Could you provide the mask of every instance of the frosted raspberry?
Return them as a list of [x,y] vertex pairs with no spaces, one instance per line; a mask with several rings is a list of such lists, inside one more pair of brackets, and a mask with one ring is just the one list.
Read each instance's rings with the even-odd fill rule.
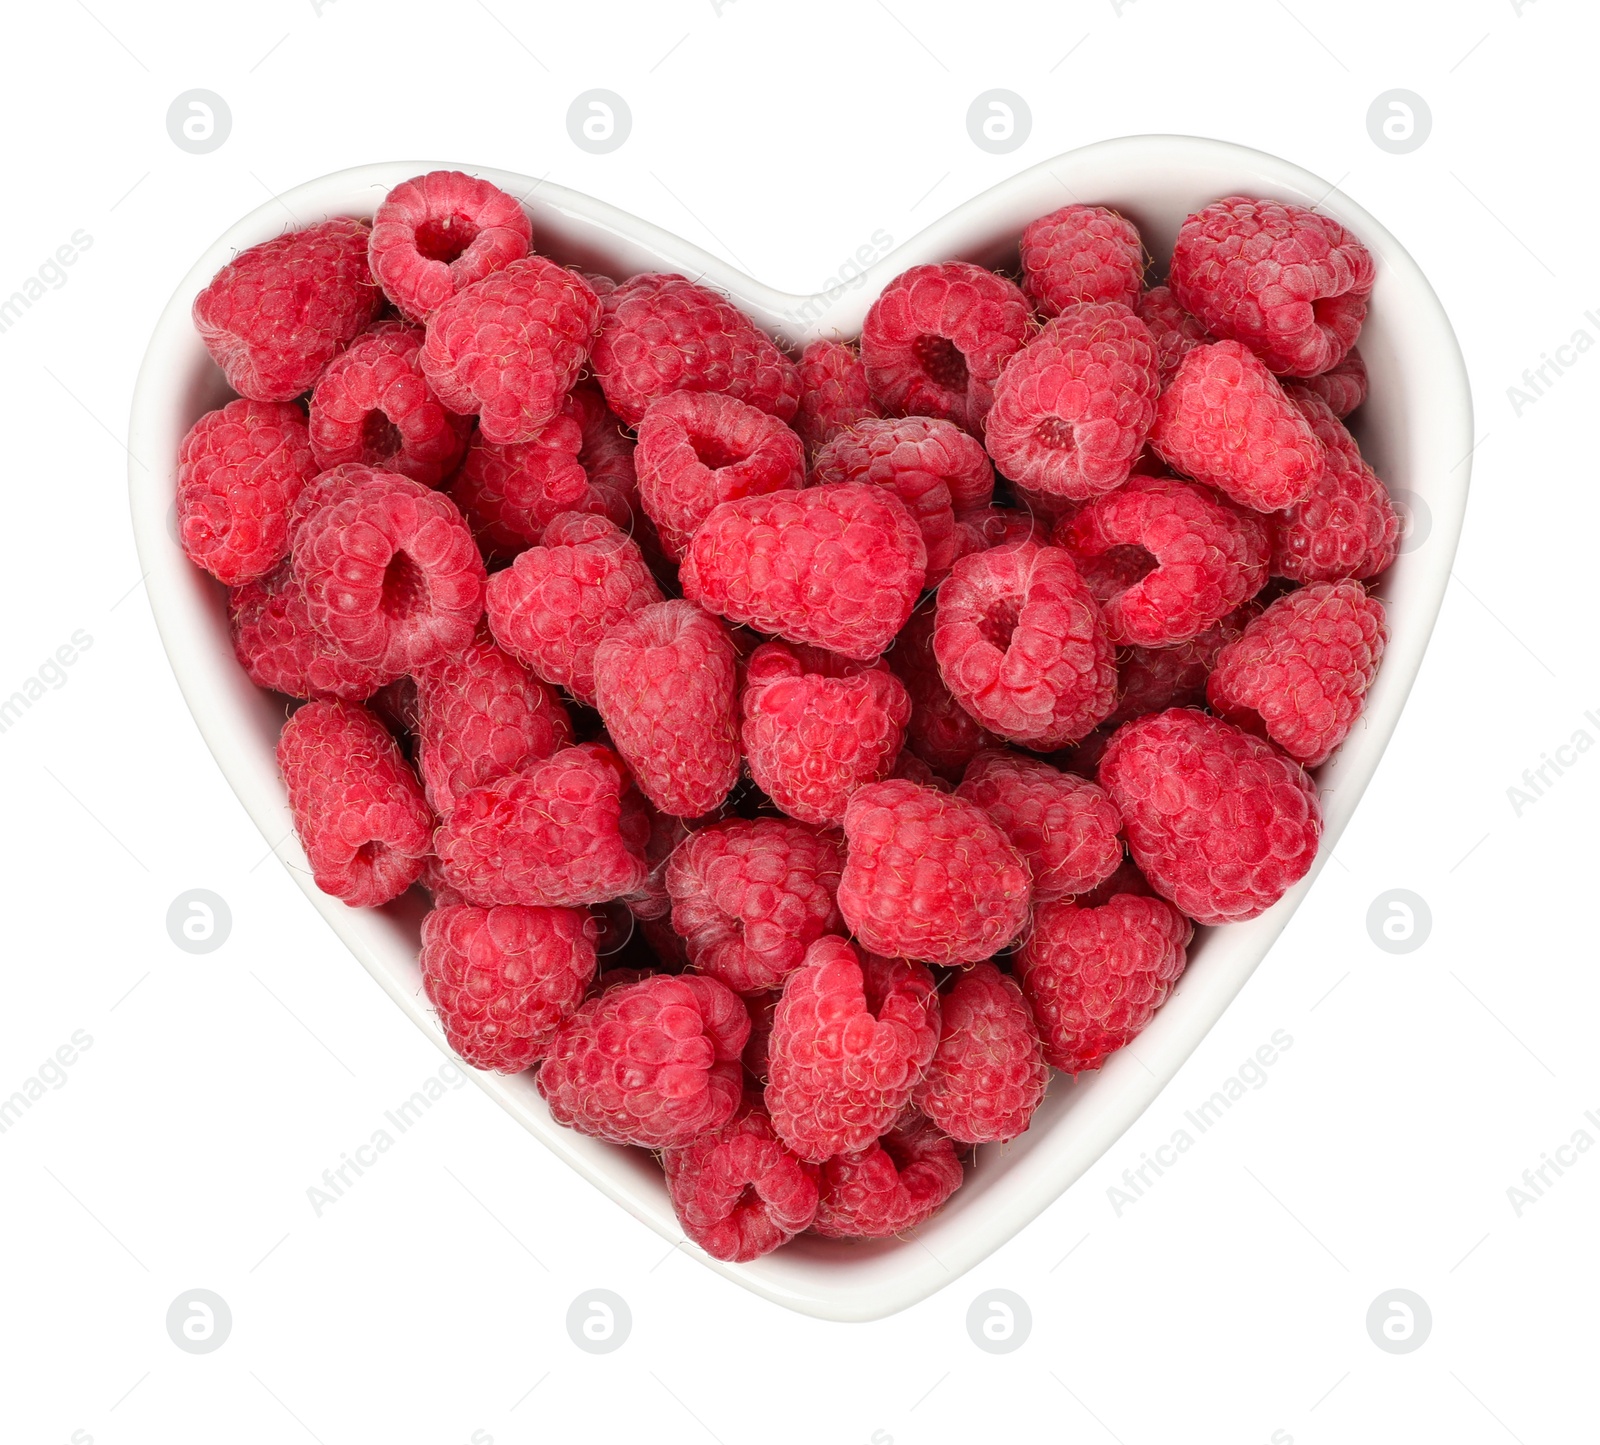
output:
[[938,596],[933,648],[944,680],[957,700],[992,732],[1042,750],[1056,748],[1087,733],[1110,712],[1115,700],[1116,674],[1114,654],[1099,607],[1069,554],[1062,549],[1025,541],[960,559]]
[[646,273],[630,278],[604,298],[604,317],[591,361],[610,408],[628,425],[637,425],[652,400],[676,391],[725,393],[787,422],[795,416],[801,392],[798,370],[765,333],[722,296],[679,275]]
[[813,451],[841,430],[881,414],[872,398],[865,370],[854,347],[842,341],[822,339],[808,344],[797,364],[802,392],[793,425],[809,449]]
[[1071,305],[1088,302],[1117,302],[1131,307],[1140,293],[1144,268],[1143,245],[1136,225],[1115,211],[1101,206],[1071,204],[1030,222],[1021,233],[1020,252],[1024,276],[1023,287],[1044,316],[1055,316]]
[[1203,706],[1207,679],[1223,646],[1237,638],[1260,609],[1259,599],[1244,605],[1190,640],[1170,646],[1125,648],[1119,653],[1117,705],[1103,726],[1112,728],[1146,714],[1174,707]]
[[232,587],[266,575],[282,560],[288,550],[287,519],[289,508],[317,471],[303,413],[295,405],[238,399],[199,418],[179,446],[177,478],[177,523],[180,542],[191,561]]
[[812,942],[801,965],[788,976],[776,1010],[768,1048],[768,1079],[764,1098],[779,1138],[802,1159],[818,1162],[838,1153],[865,1147],[889,1129],[905,1107],[935,1050],[939,1029],[938,997],[932,973],[919,963],[868,956],[864,961],[847,940],[829,935]]
[[786,814],[811,824],[838,825],[854,788],[889,776],[900,750],[912,705],[904,684],[882,663],[860,663],[819,650],[776,643],[759,646],[749,659],[741,702],[741,740],[752,778]]
[[988,506],[956,512],[957,560],[964,556],[1021,541],[1049,541],[1050,524],[1041,522],[1028,512],[997,506]]
[[778,1140],[769,1117],[758,1101],[747,1098],[734,1118],[722,1128],[683,1147],[666,1150],[662,1161],[675,1213],[689,1238],[714,1258],[744,1263],[770,1252],[810,1226],[816,1211],[818,1194],[815,1167],[799,1160]]
[[632,435],[606,404],[602,393],[591,380],[574,387],[565,406],[580,424],[583,439],[577,456],[591,485],[606,502],[605,514],[627,531],[628,519],[641,513],[634,457],[635,445]]
[[739,1054],[749,1034],[749,1017],[736,995],[711,977],[663,975],[613,988],[583,1004],[557,1031],[535,1081],[556,1122],[610,1142],[660,1149],[682,1147],[727,1123],[741,1104],[742,1088]]
[[295,827],[320,889],[352,906],[377,906],[398,896],[417,880],[429,850],[433,819],[416,778],[393,739],[365,708],[344,702],[310,702],[298,709],[284,725],[277,747],[278,766],[286,784]]
[[844,932],[834,899],[843,858],[838,838],[789,821],[770,817],[718,823],[695,832],[678,847],[667,864],[665,882],[672,901],[672,928],[685,939],[691,965],[744,995],[775,988],[799,965],[809,945],[824,934]]
[[367,265],[368,226],[360,220],[335,220],[291,232],[245,250],[220,269],[193,303],[192,316],[199,334],[235,391],[250,399],[267,402],[288,402],[311,388],[329,362],[371,322],[383,299]]
[[522,552],[509,567],[489,579],[486,596],[487,620],[496,640],[543,680],[566,688],[576,699],[592,706],[595,700],[593,664],[595,647],[608,630],[628,615],[663,599],[635,543],[604,517],[569,512],[555,516],[545,528],[541,544]]
[[470,644],[483,609],[486,570],[470,531],[456,506],[446,497],[399,475],[352,464],[323,475],[302,499],[310,503],[292,538],[292,567],[312,623],[350,660],[379,667],[390,677],[414,670]]
[[1357,347],[1353,347],[1338,363],[1327,371],[1302,379],[1287,389],[1292,396],[1298,393],[1309,393],[1318,397],[1332,412],[1335,417],[1343,419],[1359,407],[1368,394],[1368,375],[1365,363]]
[[913,267],[892,280],[870,307],[861,329],[861,357],[874,398],[893,414],[943,417],[977,433],[994,398],[996,379],[1007,360],[1021,347],[1031,326],[1031,309],[1025,296],[1012,282],[975,264],[955,262]]
[[1356,580],[1314,583],[1278,599],[1247,627],[1242,636],[1222,649],[1206,689],[1212,710],[1242,727],[1265,736],[1305,767],[1318,766],[1340,745],[1360,715],[1388,641],[1384,607]]
[[1180,307],[1168,286],[1160,285],[1143,292],[1135,304],[1135,311],[1145,323],[1156,345],[1159,377],[1163,387],[1168,384],[1184,357],[1198,345],[1213,343],[1215,339],[1198,320]]
[[989,958],[1014,939],[1027,921],[1032,886],[1027,864],[995,822],[976,804],[899,779],[861,787],[853,796],[843,821],[848,853],[837,896],[839,907],[854,936],[874,952],[946,965],[974,962]]
[[926,553],[917,524],[899,501],[877,486],[853,484],[780,492],[718,505],[695,534],[679,574],[685,596],[730,620],[799,643],[811,643],[854,659],[869,660],[883,653],[911,612],[925,577]]
[[1049,322],[1002,372],[984,428],[988,451],[1003,474],[1030,488],[1077,500],[1110,491],[1125,482],[1156,417],[1160,386],[1156,348],[1147,326],[1124,304],[1109,302],[1074,305]]
[[638,442],[634,457],[642,507],[653,521],[670,556],[681,560],[691,535],[718,503],[806,485],[803,445],[798,435],[770,414],[726,394],[679,391],[652,400],[638,424]]
[[1022,1134],[1044,1095],[1049,1076],[1030,1007],[1017,983],[987,961],[959,973],[941,998],[940,1039],[927,1071],[913,1095],[913,1105],[945,1134],[968,1145],[1004,1141]]
[[544,258],[530,255],[467,285],[437,307],[430,316],[420,361],[425,375],[444,405],[458,413],[477,416],[484,439],[499,444],[530,440],[559,411],[586,358],[600,322],[600,300],[580,277]]
[[296,698],[331,699],[359,702],[371,697],[390,676],[382,667],[349,659],[312,626],[301,591],[287,564],[267,577],[230,590],[228,607],[230,631],[237,660],[256,685]]
[[1128,723],[1113,736],[1100,763],[1099,780],[1120,811],[1132,857],[1156,891],[1201,924],[1221,924],[1255,917],[1273,904],[1308,871],[1314,860],[1323,822],[1313,784],[1298,764],[1232,723],[1187,709],[1174,709]]
[[971,758],[983,748],[998,745],[1000,740],[980,724],[952,695],[941,675],[933,647],[937,608],[927,605],[913,614],[884,658],[906,687],[913,707],[906,727],[906,747],[944,779],[957,781]]
[[641,888],[650,870],[644,851],[650,824],[635,798],[630,802],[628,776],[620,759],[607,747],[589,744],[565,749],[463,794],[437,831],[433,842],[446,881],[470,902],[484,907],[500,904],[573,908],[620,897]]
[[1100,1068],[1108,1056],[1131,1041],[1148,1024],[1184,970],[1193,924],[1164,899],[1121,893],[1092,908],[1061,900],[1037,908],[1032,932],[1015,956],[1016,975],[1033,1010],[1048,1063],[1070,1074]]
[[1246,343],[1274,373],[1305,377],[1325,372],[1341,360],[1355,340],[1364,318],[1376,271],[1370,253],[1348,230],[1331,218],[1300,206],[1236,196],[1222,199],[1188,217],[1180,229],[1173,252],[1169,282],[1175,298],[1215,336]]
[[1122,860],[1119,815],[1107,795],[1091,781],[1060,771],[1044,761],[997,749],[978,754],[969,765],[955,795],[983,809],[1012,843],[1029,867],[1036,903],[1088,892],[1113,873]]
[[550,521],[562,512],[608,513],[608,501],[591,485],[578,458],[583,436],[575,418],[564,412],[550,421],[529,441],[498,446],[475,436],[449,486],[449,495],[456,502],[487,555],[512,559],[526,548],[539,543]]
[[1083,501],[1070,499],[1047,492],[1028,488],[1013,481],[1009,486],[1017,507],[1035,520],[1042,534],[1047,534],[1054,525],[1073,516],[1083,505]]
[[1073,554],[1091,591],[1100,599],[1110,639],[1119,645],[1168,646],[1192,639],[1256,594],[1267,582],[1267,535],[1261,520],[1199,487],[1169,478],[1135,478],[1119,491],[1091,502],[1057,532],[1056,541]]
[[929,1121],[916,1116],[860,1151],[840,1154],[826,1161],[819,1170],[819,1205],[812,1229],[818,1235],[847,1238],[883,1238],[904,1234],[931,1216],[962,1183],[963,1171],[952,1142]]
[[531,244],[531,226],[518,201],[487,181],[456,171],[435,171],[403,182],[390,191],[377,210],[369,243],[370,268],[387,296],[408,320],[421,323],[465,287],[527,255]]
[[423,920],[420,960],[424,991],[436,1010],[450,1046],[473,1068],[509,1074],[524,1071],[543,1057],[557,1029],[579,1007],[597,965],[588,914],[563,908],[457,906],[433,909]]

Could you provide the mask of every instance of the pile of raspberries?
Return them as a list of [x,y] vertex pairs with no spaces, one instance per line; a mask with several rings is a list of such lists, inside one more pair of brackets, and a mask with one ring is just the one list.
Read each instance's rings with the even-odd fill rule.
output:
[[480,178],[440,171],[397,185],[369,221],[335,218],[247,249],[222,268],[194,302],[193,320],[238,397],[193,425],[177,459],[178,527],[187,556],[225,585],[237,659],[256,684],[294,700],[277,752],[300,838],[319,887],[353,907],[379,907],[419,884],[433,899],[421,931],[422,984],[460,1058],[482,1071],[531,1071],[554,1119],[586,1134],[656,1153],[685,1233],[715,1258],[748,1261],[803,1233],[870,1239],[913,1229],[958,1188],[969,1148],[1025,1131],[1051,1076],[1095,1069],[1143,1029],[1180,977],[1195,928],[1257,916],[1309,870],[1322,827],[1312,769],[1329,757],[1359,718],[1386,643],[1384,607],[1365,587],[1394,561],[1400,527],[1386,491],[1343,423],[1368,388],[1356,341],[1375,274],[1371,255],[1346,228],[1303,207],[1232,195],[1189,216],[1158,286],[1134,223],[1103,206],[1070,204],[1025,228],[1018,280],[968,262],[915,266],[888,283],[855,339],[817,340],[795,360],[720,294],[679,275],[598,276],[541,255],[519,202]]

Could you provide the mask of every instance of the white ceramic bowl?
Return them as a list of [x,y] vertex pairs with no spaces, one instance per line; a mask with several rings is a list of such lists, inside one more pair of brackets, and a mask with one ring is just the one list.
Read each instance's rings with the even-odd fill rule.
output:
[[[1317,868],[1333,849],[1376,767],[1417,672],[1447,581],[1466,499],[1472,434],[1469,387],[1455,338],[1435,293],[1409,255],[1374,218],[1315,176],[1272,156],[1226,143],[1189,137],[1143,136],[1101,142],[1042,163],[976,197],[875,263],[853,284],[809,298],[775,291],[671,234],[583,195],[498,170],[476,171],[525,201],[540,251],[620,277],[641,270],[679,271],[722,291],[759,323],[796,347],[818,336],[854,336],[871,301],[891,278],[912,264],[959,259],[1012,266],[1023,224],[1072,200],[1110,204],[1135,220],[1158,263],[1164,263],[1184,215],[1218,197],[1242,192],[1318,206],[1364,240],[1377,260],[1377,280],[1360,345],[1371,376],[1371,394],[1354,427],[1378,474],[1407,499],[1415,528],[1406,550],[1381,583],[1393,636],[1362,722],[1318,778],[1327,824]],[[181,688],[211,752],[247,810],[342,941],[413,1021],[448,1052],[421,991],[416,954],[420,907],[408,899],[379,911],[354,910],[318,892],[296,842],[273,748],[285,714],[281,700],[254,688],[233,659],[221,587],[190,565],[174,540],[175,453],[188,426],[230,394],[190,323],[191,302],[213,273],[239,250],[281,233],[286,206],[306,223],[334,216],[370,216],[388,188],[435,165],[412,162],[364,166],[308,182],[240,220],[201,255],[160,318],[138,379],[130,427],[130,491],[137,543],[155,619]],[[751,1265],[729,1265],[684,1248],[733,1282],[790,1308],[827,1319],[866,1320],[894,1313],[947,1285],[1020,1230],[1076,1180],[1143,1112],[1242,987],[1316,877],[1316,869],[1279,903],[1254,921],[1201,931],[1183,979],[1147,1031],[1097,1073],[1072,1082],[1057,1076],[1028,1133],[1008,1145],[982,1148],[962,1190],[911,1239],[852,1245],[805,1237]],[[578,1135],[553,1124],[530,1078],[477,1074],[479,1085],[592,1184],[669,1240],[682,1240],[658,1171],[649,1157]]]

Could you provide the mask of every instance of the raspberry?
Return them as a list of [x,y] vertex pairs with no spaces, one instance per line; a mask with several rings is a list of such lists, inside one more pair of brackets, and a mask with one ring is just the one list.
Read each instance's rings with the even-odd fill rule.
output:
[[317,471],[303,413],[295,405],[238,399],[201,417],[183,438],[177,458],[177,523],[180,542],[189,559],[230,587],[265,576],[282,560],[288,550],[287,517],[290,507]]
[[925,1071],[936,1045],[939,1031],[938,997],[932,973],[920,963],[869,956],[863,961],[847,940],[827,935],[811,943],[800,966],[787,977],[768,1044],[768,1079],[764,1097],[778,1135],[799,1158],[815,1162],[870,1144],[892,1126]]
[[326,470],[344,463],[359,463],[401,474],[430,487],[438,485],[455,467],[463,455],[471,422],[446,410],[427,383],[419,363],[424,338],[420,327],[385,321],[357,338],[321,373],[310,399],[310,440],[319,467]]
[[582,439],[578,457],[591,485],[606,502],[605,514],[626,530],[628,521],[640,511],[633,438],[606,404],[603,395],[591,380],[577,385],[569,395],[566,407],[580,424]]
[[688,1238],[716,1259],[745,1263],[770,1252],[810,1226],[816,1211],[818,1194],[815,1167],[796,1159],[777,1137],[769,1117],[758,1102],[747,1098],[734,1118],[719,1130],[683,1147],[667,1150],[662,1159],[668,1191],[678,1218]]
[[1144,268],[1143,245],[1136,225],[1113,210],[1098,206],[1071,204],[1030,222],[1021,234],[1020,253],[1024,277],[1023,288],[1044,316],[1055,316],[1071,305],[1088,302],[1117,302],[1131,307],[1140,293]]
[[913,707],[906,727],[906,748],[944,778],[956,781],[971,758],[985,747],[998,745],[999,740],[976,720],[951,694],[941,675],[934,653],[933,641],[937,608],[930,606],[918,610],[907,622],[885,659],[906,687]]
[[286,564],[267,576],[234,589],[229,594],[229,620],[235,655],[255,685],[296,698],[331,699],[359,702],[370,697],[390,676],[382,667],[349,659],[312,626],[302,592]]
[[812,452],[845,428],[881,414],[872,398],[865,371],[855,349],[845,342],[824,339],[811,342],[805,349],[798,364],[801,394],[793,426]]
[[1020,541],[1047,541],[1050,529],[1027,512],[996,506],[989,506],[956,512],[957,559],[978,552]]
[[1308,871],[1314,859],[1323,821],[1313,784],[1298,764],[1230,722],[1187,709],[1174,709],[1128,723],[1113,736],[1100,763],[1099,780],[1119,810],[1132,857],[1156,891],[1201,924],[1221,924],[1255,917],[1273,904]]
[[549,756],[572,743],[572,728],[565,709],[554,693],[493,642],[481,624],[477,637],[463,652],[437,661],[418,671],[416,722],[419,767],[430,804],[441,816],[449,813],[463,793]]
[[926,553],[917,524],[898,500],[874,485],[851,484],[781,492],[724,503],[715,508],[695,534],[679,573],[685,596],[730,620],[799,643],[810,643],[861,661],[880,656],[911,613],[925,576]]
[[1287,389],[1291,396],[1307,393],[1317,396],[1340,420],[1348,416],[1365,400],[1368,390],[1368,375],[1365,363],[1357,347],[1353,347],[1335,366],[1324,372],[1303,379]]
[[911,782],[919,786],[947,793],[953,791],[949,781],[933,771],[931,767],[908,748],[903,748],[890,777]]
[[1200,322],[1181,307],[1173,296],[1169,287],[1161,284],[1143,292],[1135,304],[1136,313],[1145,323],[1156,345],[1158,370],[1161,384],[1165,388],[1186,354],[1198,346],[1216,341]]
[[1184,475],[1217,488],[1239,504],[1264,512],[1278,511],[1303,499],[1312,489],[1325,465],[1325,448],[1276,379],[1240,342],[1224,341],[1194,348],[1187,354],[1160,397],[1150,441],[1158,454]]
[[1202,706],[1205,699],[1206,681],[1221,649],[1241,634],[1259,607],[1254,601],[1238,609],[1186,642],[1164,647],[1131,647],[1119,654],[1117,706],[1103,725],[1112,728],[1148,713],[1164,711],[1172,707]]
[[589,743],[565,749],[463,794],[438,829],[433,842],[446,882],[472,904],[571,907],[603,902],[638,890],[650,871],[644,852],[649,821],[629,791],[628,775],[620,759],[609,748]]
[[1169,478],[1136,478],[1116,493],[1092,501],[1058,531],[1055,540],[1073,554],[1091,591],[1100,599],[1110,639],[1118,645],[1171,646],[1194,638],[1260,591],[1267,581],[1267,537],[1261,520],[1201,488]]
[[596,706],[617,749],[632,771],[642,792],[663,812],[682,817],[700,817],[720,805],[739,777],[740,763],[737,729],[736,651],[723,626],[690,602],[677,600],[654,603],[616,622],[595,648],[593,658]]
[[535,1081],[556,1122],[610,1142],[660,1149],[682,1147],[729,1122],[742,1100],[740,1053],[749,1033],[749,1017],[736,995],[711,977],[663,975],[612,988],[583,1004],[557,1031]]
[[741,739],[751,776],[782,811],[805,822],[834,827],[842,820],[850,794],[859,786],[889,776],[900,750],[912,705],[904,684],[882,663],[858,663],[820,650],[773,643],[758,647],[749,659],[741,702]]
[[1093,907],[1066,900],[1045,904],[1036,909],[1033,930],[1015,956],[1016,975],[1037,1021],[1047,1063],[1070,1074],[1100,1068],[1106,1057],[1129,1042],[1148,1024],[1184,970],[1193,924],[1164,899],[1122,892]]
[[804,455],[799,436],[770,414],[726,394],[679,391],[652,400],[638,425],[638,443],[634,456],[642,508],[656,524],[665,548],[674,560],[681,560],[691,535],[718,503],[806,485]]
[[368,226],[359,220],[334,220],[286,234],[245,250],[220,269],[194,301],[191,315],[202,340],[236,392],[258,402],[289,402],[311,388],[329,362],[371,322],[383,299],[367,265]]
[[399,896],[418,878],[429,850],[433,820],[421,788],[393,739],[376,719],[360,705],[341,702],[307,702],[284,725],[277,747],[277,762],[287,787],[294,825],[320,889],[352,906],[376,906]]
[[751,1033],[742,1053],[742,1062],[749,1076],[759,1088],[764,1088],[767,1075],[768,1046],[778,1003],[781,997],[781,990],[772,990],[761,993],[743,996],[752,1021]]
[[1218,201],[1185,219],[1174,245],[1169,282],[1176,299],[1216,336],[1244,342],[1277,374],[1309,376],[1330,370],[1348,352],[1362,325],[1376,272],[1371,255],[1359,241],[1337,221],[1301,206],[1235,196]]
[[1031,308],[1016,284],[979,266],[963,262],[914,266],[891,281],[871,306],[861,327],[861,356],[873,397],[892,413],[945,418],[976,434],[994,399],[996,379],[1006,361],[1022,346],[1031,325]]
[[538,678],[565,688],[582,703],[594,705],[594,651],[606,631],[629,615],[663,598],[635,543],[604,517],[567,512],[550,520],[540,544],[521,553],[509,567],[489,579],[486,595],[487,620],[497,642],[529,667]]
[[1001,374],[984,430],[988,451],[1003,474],[1028,487],[1074,500],[1108,492],[1125,482],[1155,419],[1160,385],[1155,344],[1147,327],[1126,305],[1110,302],[1069,306],[1030,341]]
[[1091,781],[1059,771],[1046,762],[999,750],[980,753],[971,762],[955,795],[981,808],[996,823],[1029,867],[1036,904],[1087,892],[1111,875],[1122,861],[1119,816],[1106,794]]
[[787,422],[795,416],[801,392],[798,370],[765,333],[722,296],[679,275],[646,273],[630,278],[605,297],[603,323],[593,348],[592,365],[610,407],[627,425],[637,425],[651,401],[674,391],[725,393]]
[[371,271],[390,300],[409,321],[421,323],[465,287],[529,254],[532,228],[518,201],[487,181],[456,171],[435,171],[404,181],[388,193],[376,212],[368,249]]
[[1355,580],[1314,583],[1278,599],[1247,627],[1242,636],[1222,649],[1206,688],[1212,710],[1243,728],[1264,735],[1306,768],[1324,762],[1346,737],[1361,712],[1386,647],[1385,608]]
[[560,409],[585,360],[600,322],[600,300],[581,278],[543,257],[527,256],[470,283],[439,305],[429,317],[421,359],[422,370],[445,407],[460,414],[477,414],[484,439],[499,444],[531,440]]
[[302,499],[309,505],[292,538],[292,564],[311,621],[349,661],[375,665],[391,678],[469,646],[483,609],[486,569],[469,529],[453,501],[407,478],[355,464],[324,474]]
[[524,1071],[544,1056],[558,1027],[578,1009],[597,965],[588,914],[563,908],[454,906],[433,909],[423,920],[420,960],[424,991],[435,1007],[451,1048],[473,1068],[508,1074]]
[[665,918],[670,911],[671,901],[666,884],[666,869],[672,853],[694,830],[689,821],[662,812],[640,797],[649,823],[649,835],[644,850],[650,871],[642,887],[619,900],[636,920],[653,921]]
[[1060,548],[1024,541],[962,558],[938,594],[933,648],[943,678],[956,700],[994,733],[1045,751],[1088,733],[1114,707],[1116,682],[1114,655],[1098,605],[1069,554]]
[[1032,886],[1026,862],[993,820],[977,804],[899,779],[861,787],[852,797],[844,819],[847,852],[837,896],[839,908],[856,939],[876,953],[948,965],[988,959],[1015,938],[1027,921]]
[[775,988],[799,965],[809,945],[824,934],[842,933],[843,927],[834,899],[843,855],[837,839],[793,822],[769,817],[718,823],[695,832],[678,847],[667,864],[665,882],[672,901],[672,928],[685,939],[691,965],[744,995]]
[[987,961],[961,972],[941,999],[940,1038],[927,1072],[913,1095],[914,1106],[945,1134],[961,1143],[976,1144],[1010,1140],[1023,1133],[1044,1095],[1049,1076],[1029,1004],[1015,981]]
[[577,456],[582,444],[581,428],[575,418],[563,411],[527,442],[496,445],[475,437],[449,487],[449,494],[462,512],[486,554],[513,559],[526,548],[539,543],[550,521],[562,512],[608,513],[608,501],[592,486]]
[[879,1238],[904,1234],[931,1216],[961,1184],[964,1172],[951,1141],[930,1122],[917,1116],[857,1152],[841,1154],[824,1162],[819,1171],[819,1203],[812,1230],[821,1236],[850,1238]]

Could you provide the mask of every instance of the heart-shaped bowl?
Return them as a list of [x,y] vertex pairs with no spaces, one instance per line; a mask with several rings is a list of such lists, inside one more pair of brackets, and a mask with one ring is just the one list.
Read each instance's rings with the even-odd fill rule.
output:
[[[619,277],[641,271],[679,271],[719,290],[785,343],[856,335],[869,304],[891,278],[913,264],[960,259],[1014,269],[1019,232],[1028,221],[1071,201],[1108,204],[1135,220],[1159,265],[1187,214],[1218,197],[1239,193],[1315,206],[1340,220],[1372,250],[1378,274],[1360,344],[1372,391],[1352,422],[1365,454],[1395,494],[1409,525],[1401,556],[1377,588],[1388,610],[1391,641],[1359,726],[1316,777],[1327,823],[1316,867],[1274,907],[1252,921],[1199,931],[1183,978],[1147,1030],[1097,1072],[1072,1080],[1057,1075],[1027,1133],[1009,1144],[980,1147],[963,1187],[913,1237],[855,1244],[805,1236],[753,1264],[719,1263],[684,1241],[686,1251],[742,1287],[802,1313],[841,1321],[880,1318],[923,1299],[977,1264],[1059,1197],[1143,1112],[1234,998],[1314,881],[1370,780],[1414,680],[1446,587],[1466,500],[1473,435],[1469,387],[1459,349],[1441,304],[1413,259],[1373,217],[1313,174],[1259,151],[1203,138],[1151,135],[1102,141],[1035,166],[981,194],[851,278],[809,297],[776,291],[657,227],[583,195],[505,171],[475,171],[523,200],[541,252]],[[233,658],[222,587],[189,563],[175,539],[175,455],[188,427],[231,395],[189,320],[193,297],[236,252],[281,233],[291,214],[302,225],[341,215],[369,217],[392,185],[438,166],[415,162],[361,166],[300,185],[241,219],[200,256],[160,317],[136,384],[129,441],[132,520],[155,621],[183,693],[210,751],[255,823],[343,942],[412,1021],[449,1052],[422,991],[416,951],[423,904],[413,894],[381,910],[355,910],[317,890],[295,836],[273,749],[286,712],[281,698],[256,689]],[[595,1141],[554,1124],[529,1075],[478,1074],[479,1085],[584,1178],[670,1241],[683,1241],[656,1164],[642,1153]]]

